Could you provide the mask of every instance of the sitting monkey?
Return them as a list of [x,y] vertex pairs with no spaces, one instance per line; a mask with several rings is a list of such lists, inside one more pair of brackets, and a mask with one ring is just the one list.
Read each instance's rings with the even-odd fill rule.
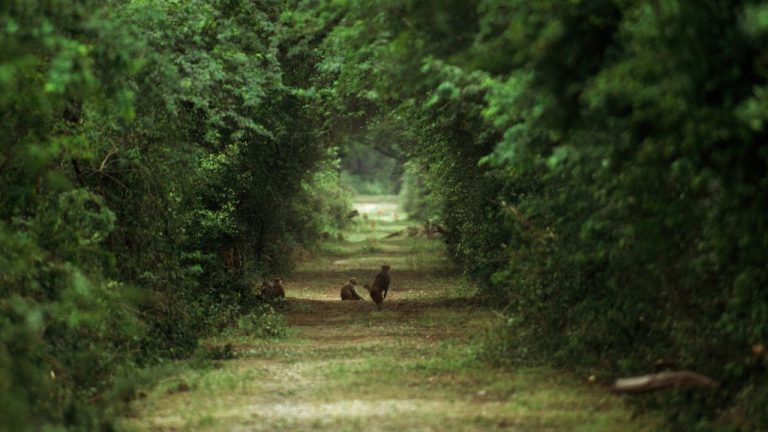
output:
[[355,290],[355,285],[359,282],[354,278],[350,278],[348,282],[342,286],[341,293],[341,300],[364,300]]
[[259,292],[255,295],[261,300],[267,301],[268,300],[272,290],[272,285],[270,284],[265,280],[263,280]]
[[270,285],[267,281],[263,281],[261,291],[259,295],[259,298],[265,301],[271,301],[280,298],[285,298],[285,292],[281,282],[283,281],[279,278],[274,278],[274,284]]
[[274,298],[279,298],[284,299],[285,297],[285,291],[282,285],[282,279],[280,278],[275,278],[273,284],[272,291]]

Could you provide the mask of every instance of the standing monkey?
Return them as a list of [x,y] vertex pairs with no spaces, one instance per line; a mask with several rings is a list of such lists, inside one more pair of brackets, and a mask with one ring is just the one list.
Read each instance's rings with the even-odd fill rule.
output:
[[390,265],[382,265],[381,270],[377,275],[374,280],[373,285],[376,286],[376,285],[380,286],[383,294],[383,298],[386,298],[391,280],[388,272],[390,269]]
[[348,282],[342,286],[341,293],[341,300],[364,300],[355,290],[355,285],[359,282],[354,278],[350,278]]
[[381,270],[376,276],[372,284],[363,286],[368,290],[373,301],[376,303],[378,310],[381,310],[383,301],[386,297],[391,280],[388,272],[390,269],[390,265],[382,265]]
[[383,297],[382,292],[378,287],[372,286],[368,284],[365,284],[364,287],[369,293],[372,299],[377,306],[377,310],[381,310],[383,301]]

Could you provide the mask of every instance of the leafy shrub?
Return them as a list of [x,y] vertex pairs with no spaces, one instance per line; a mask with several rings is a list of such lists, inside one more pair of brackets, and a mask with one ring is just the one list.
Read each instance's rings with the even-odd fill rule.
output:
[[[237,317],[254,304],[248,289],[250,279],[291,267],[290,252],[295,245],[310,245],[325,227],[340,223],[345,201],[330,196],[333,160],[315,132],[316,115],[311,109],[318,96],[295,87],[296,78],[314,67],[304,56],[298,64],[285,53],[310,54],[312,48],[278,31],[283,3],[242,1],[208,2],[54,0],[40,3],[11,0],[0,9],[0,130],[0,315],[0,414],[4,426],[13,430],[73,429],[80,430],[110,429],[110,416],[135,393],[136,368],[164,359],[185,357],[195,351],[199,337],[237,322]],[[325,174],[320,186],[328,201],[308,203],[315,176]],[[264,327],[277,334],[279,318],[271,317]]]
[[399,198],[401,206],[410,219],[422,221],[432,221],[440,219],[440,200],[437,193],[430,188],[424,175],[420,174],[418,164],[414,163],[406,163],[402,180],[402,186],[399,194]]
[[238,318],[238,327],[244,334],[264,338],[280,338],[286,335],[287,324],[283,315],[275,310],[274,307],[265,303],[258,306],[251,312]]

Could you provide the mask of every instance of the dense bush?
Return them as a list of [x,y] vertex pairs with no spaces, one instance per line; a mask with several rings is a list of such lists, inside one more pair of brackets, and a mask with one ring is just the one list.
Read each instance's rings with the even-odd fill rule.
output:
[[404,167],[404,171],[402,179],[402,185],[399,195],[400,205],[410,219],[427,222],[439,219],[440,201],[427,182],[427,177],[420,173],[419,164],[410,160]]
[[337,158],[317,136],[312,105],[319,97],[293,84],[312,64],[296,65],[290,58],[311,49],[284,34],[281,15],[286,3],[274,1],[86,1],[60,0],[45,2],[10,1],[0,11],[0,240],[0,424],[12,430],[40,430],[50,426],[87,430],[109,428],[109,410],[132,397],[131,377],[136,367],[192,354],[200,336],[236,322],[241,313],[253,310],[252,278],[290,270],[291,249],[298,245],[309,245],[345,221],[347,202],[339,195]]
[[285,323],[285,318],[269,304],[262,304],[249,313],[238,318],[238,328],[245,334],[258,337],[271,338],[281,337],[285,336],[287,327]]
[[488,350],[499,362],[539,359],[593,369],[601,376],[646,372],[659,357],[712,376],[724,384],[717,393],[674,392],[655,401],[670,413],[672,424],[757,430],[767,428],[766,356],[760,350],[768,343],[768,212],[768,148],[765,143],[765,48],[767,3],[759,1],[692,1],[626,2],[616,1],[564,2],[556,0],[402,1],[372,4],[321,2],[312,12],[319,20],[340,7],[345,13],[324,45],[326,60],[321,69],[343,106],[359,106],[373,123],[398,116],[407,127],[403,144],[429,196],[438,197],[451,255],[483,288],[483,294],[510,315]]

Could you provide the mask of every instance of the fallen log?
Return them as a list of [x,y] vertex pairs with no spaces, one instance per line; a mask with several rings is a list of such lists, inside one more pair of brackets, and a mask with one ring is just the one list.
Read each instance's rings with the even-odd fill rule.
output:
[[609,387],[610,391],[617,394],[640,394],[668,389],[675,389],[696,387],[703,388],[716,388],[719,384],[715,380],[700,374],[690,371],[670,371],[634,377],[617,379],[613,385]]
[[386,239],[392,238],[396,237],[405,233],[406,229],[402,229],[404,230],[397,231],[389,234],[384,237]]

